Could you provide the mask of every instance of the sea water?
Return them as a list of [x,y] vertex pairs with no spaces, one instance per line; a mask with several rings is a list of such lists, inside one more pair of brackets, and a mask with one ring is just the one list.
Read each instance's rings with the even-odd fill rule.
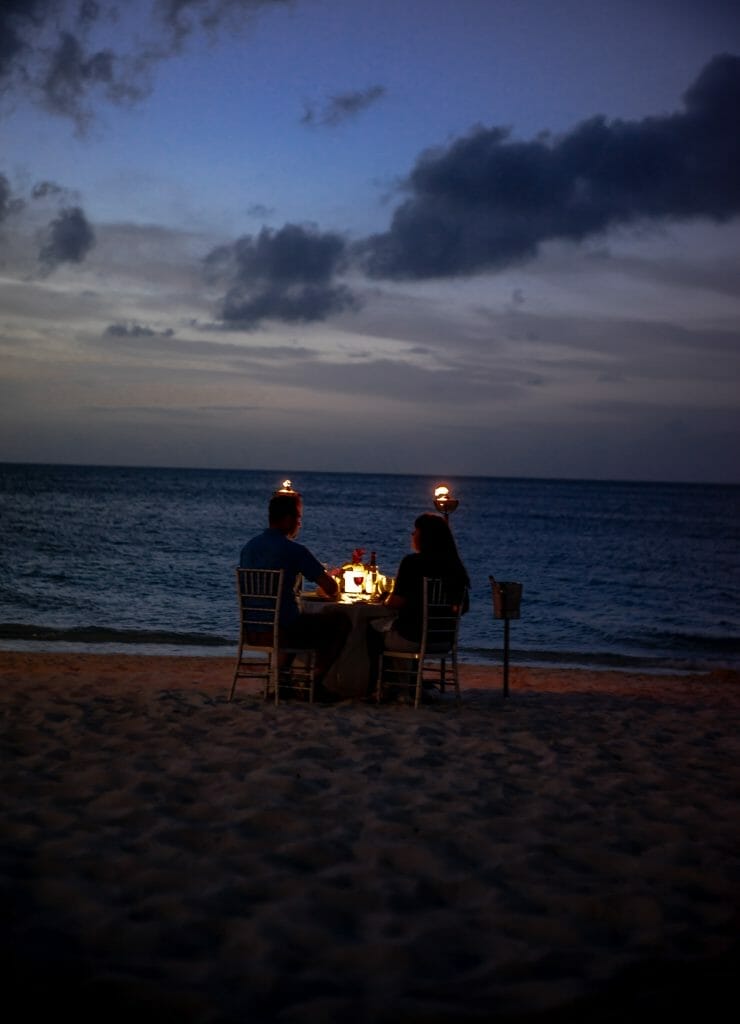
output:
[[[391,576],[408,550],[415,516],[432,508],[435,479],[419,476],[292,472],[120,468],[0,464],[0,648],[112,650],[228,654],[236,647],[237,627],[234,570],[242,543],[265,526],[269,496],[287,475],[305,499],[301,539],[330,568],[349,560],[355,547],[376,552],[380,571]],[[489,578],[523,583],[521,617],[510,624],[511,661],[675,670],[740,667],[740,486],[459,477],[446,479],[460,504],[449,520],[472,582],[471,607],[461,626],[461,656],[468,661],[500,661],[504,623],[494,618]]]

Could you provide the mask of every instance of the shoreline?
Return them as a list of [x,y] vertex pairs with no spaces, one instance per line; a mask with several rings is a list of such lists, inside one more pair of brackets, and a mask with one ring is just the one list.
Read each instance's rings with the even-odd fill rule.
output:
[[[733,659],[704,661],[688,657],[669,660],[658,657],[631,655],[596,654],[580,652],[570,655],[558,654],[545,659],[536,653],[515,649],[510,652],[510,667],[526,671],[547,672],[569,671],[601,673],[613,672],[632,675],[667,676],[709,676],[719,672],[740,672],[740,667]],[[10,654],[65,656],[70,655],[111,657],[134,656],[158,658],[194,658],[227,661],[234,658],[238,641],[208,644],[173,644],[109,641],[61,640],[57,638],[46,640],[4,637],[0,642],[0,657]],[[458,652],[459,665],[486,671],[503,670],[503,648],[476,649],[469,653],[464,650]]]
[[[213,676],[218,676],[223,687],[230,683],[235,661],[235,654],[153,652],[133,651],[129,648],[110,650],[71,649],[8,648],[0,646],[0,683],[6,672],[30,670],[43,678],[65,666],[76,674],[103,673],[95,678],[100,682],[110,681],[109,670],[111,662],[115,662],[124,675],[138,674],[157,666],[157,678],[162,678],[162,671],[175,674],[189,685],[201,682],[205,692],[216,694],[219,690]],[[642,684],[703,683],[740,684],[740,669],[726,666],[675,669],[573,664],[569,663],[533,664],[511,661],[509,667],[509,687],[527,691],[548,690],[596,689],[607,690],[628,683],[628,688]],[[503,666],[501,658],[483,662],[459,661],[460,689],[495,690],[502,686]]]
[[7,999],[22,998],[31,1017],[51,992],[84,1024],[102,1019],[227,1024],[243,1020],[375,1024],[452,1024],[459,1021],[640,1021],[688,1007],[718,1019],[740,966],[740,820],[740,673],[730,670],[667,678],[619,671],[510,668],[510,698],[502,698],[500,666],[461,665],[462,702],[414,709],[398,705],[266,703],[243,688],[227,703],[234,658],[0,652],[4,844],[0,879],[9,920],[1,942]]

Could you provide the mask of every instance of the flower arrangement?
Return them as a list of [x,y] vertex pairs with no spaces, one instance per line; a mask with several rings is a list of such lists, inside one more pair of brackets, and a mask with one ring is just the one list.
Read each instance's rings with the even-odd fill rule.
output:
[[344,572],[351,570],[356,566],[360,566],[364,567],[363,557],[365,553],[365,548],[358,547],[352,550],[351,560],[345,562],[341,565],[327,570],[331,576],[339,577]]
[[358,547],[352,550],[351,559],[345,562],[341,567],[340,572],[346,571],[350,570],[356,566],[364,566],[363,557],[366,549]]

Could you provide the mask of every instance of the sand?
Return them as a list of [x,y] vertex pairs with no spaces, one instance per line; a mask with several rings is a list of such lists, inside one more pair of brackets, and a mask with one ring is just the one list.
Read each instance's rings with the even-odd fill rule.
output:
[[717,1020],[740,965],[740,678],[733,671],[679,678],[514,667],[509,700],[502,698],[500,667],[462,667],[463,705],[403,706],[264,704],[242,686],[228,704],[232,659],[0,653],[2,717],[2,811],[3,989],[9,1021],[47,1018],[44,1000],[76,1022],[396,1022],[648,1020],[684,1010]]

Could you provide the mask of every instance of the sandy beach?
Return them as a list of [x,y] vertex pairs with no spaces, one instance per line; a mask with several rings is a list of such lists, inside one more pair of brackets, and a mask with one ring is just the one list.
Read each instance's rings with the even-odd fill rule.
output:
[[13,1020],[35,1020],[47,1004],[78,1021],[237,1022],[396,1022],[644,1020],[682,1009],[715,1020],[740,967],[740,677],[731,671],[673,678],[610,672],[513,668],[509,700],[501,696],[501,667],[462,666],[463,705],[401,706],[266,704],[245,686],[227,703],[233,659],[12,653],[0,653],[2,715],[2,850],[4,994]]

